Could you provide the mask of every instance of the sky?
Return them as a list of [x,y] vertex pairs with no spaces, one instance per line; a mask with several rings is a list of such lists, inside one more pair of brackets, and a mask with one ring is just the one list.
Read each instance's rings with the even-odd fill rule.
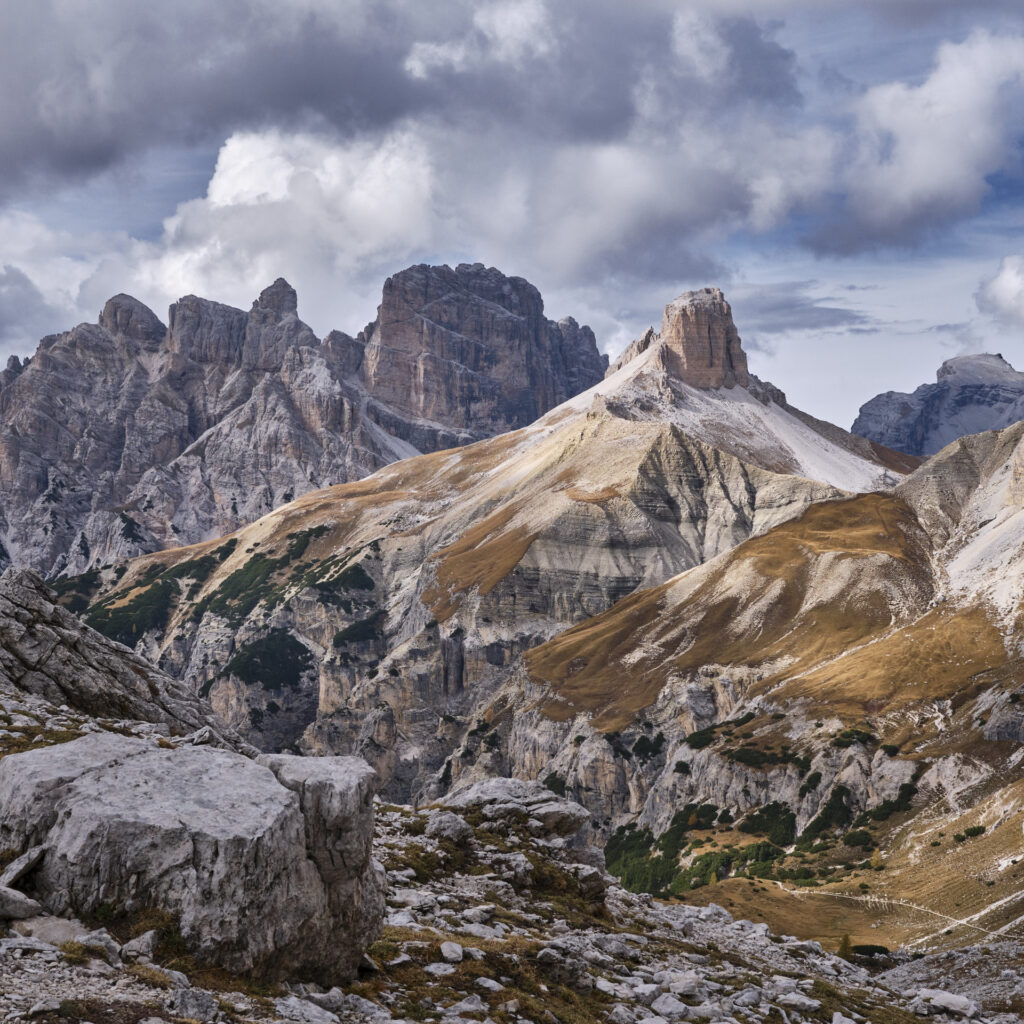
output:
[[246,308],[263,287],[281,275],[298,289],[300,315],[322,336],[334,327],[354,334],[373,318],[384,278],[411,263],[483,262],[536,283],[553,318],[569,315],[590,324],[611,357],[661,316],[663,305],[683,290],[717,284],[730,300],[752,370],[809,412],[848,427],[868,397],[929,382],[943,359],[975,351],[997,351],[1024,370],[1024,4],[1016,0],[476,0],[167,0],[7,0],[0,10],[0,356],[30,354],[41,336],[94,320],[107,297],[130,292],[165,317],[168,304],[190,292]]

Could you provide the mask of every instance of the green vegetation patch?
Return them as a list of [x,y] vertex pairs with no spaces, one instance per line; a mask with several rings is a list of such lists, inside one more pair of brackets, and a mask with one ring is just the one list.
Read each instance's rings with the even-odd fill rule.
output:
[[652,739],[644,735],[640,736],[634,744],[632,750],[633,755],[641,761],[645,761],[654,757],[661,753],[665,743],[665,738],[663,733],[660,732]]
[[47,583],[54,590],[61,604],[75,614],[81,614],[87,611],[91,597],[100,584],[100,571],[96,567],[84,573],[73,577],[53,579]]
[[851,814],[848,802],[850,792],[846,786],[839,785],[833,789],[826,803],[800,836],[799,843],[800,847],[809,847],[824,832],[831,829],[843,827],[849,823]]
[[[278,628],[272,630],[265,636],[241,648],[220,673],[218,677],[234,676],[246,684],[261,684],[265,689],[280,690],[297,688],[304,673],[313,667],[314,660],[312,652],[286,630]],[[208,691],[212,682],[203,688]]]
[[160,578],[155,580],[130,600],[122,604],[114,605],[108,599],[95,605],[85,618],[86,623],[103,634],[132,648],[141,637],[153,630],[164,631],[169,620],[172,604],[179,592],[177,583],[172,580]]
[[849,728],[844,730],[833,738],[833,744],[838,747],[843,748],[848,748],[856,743],[866,746],[877,744],[877,737],[869,731],[853,728]]
[[333,639],[333,645],[337,648],[344,647],[353,643],[359,643],[377,639],[382,636],[382,626],[387,614],[382,610],[373,615],[350,624],[337,632]]
[[775,801],[749,813],[737,827],[740,831],[750,834],[766,834],[771,844],[781,847],[792,844],[795,837],[796,815],[785,803]]

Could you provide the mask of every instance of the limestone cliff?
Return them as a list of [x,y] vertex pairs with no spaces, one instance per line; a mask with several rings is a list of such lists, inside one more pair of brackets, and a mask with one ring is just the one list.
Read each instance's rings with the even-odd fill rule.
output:
[[651,328],[639,339],[631,344],[608,372],[614,373],[635,357],[651,348],[656,352],[657,361],[664,370],[690,386],[703,389],[718,388],[747,387],[749,380],[746,357],[732,317],[731,308],[720,289],[710,287],[684,293],[665,306],[660,334]]
[[526,424],[550,407],[601,379],[606,360],[598,354],[593,334],[570,319],[557,324],[544,318],[541,297],[533,285],[477,264],[452,268],[415,266],[388,279],[378,317],[357,339],[336,331],[321,342],[299,318],[296,292],[282,279],[265,289],[248,312],[189,295],[171,306],[167,327],[144,305],[124,294],[109,299],[97,322],[45,339],[27,363],[13,359],[0,378],[0,558],[51,574],[73,574],[132,555],[223,535],[314,488],[359,479],[399,458],[459,445]]

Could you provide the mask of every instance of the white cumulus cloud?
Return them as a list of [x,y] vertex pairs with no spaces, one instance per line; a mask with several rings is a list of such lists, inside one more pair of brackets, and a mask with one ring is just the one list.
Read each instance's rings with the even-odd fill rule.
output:
[[1016,142],[1024,125],[1024,37],[995,35],[984,30],[974,32],[962,43],[943,43],[938,49],[933,70],[920,85],[897,80],[872,87],[856,100],[856,153],[844,178],[851,210],[867,231],[876,231],[882,240],[913,227],[927,228],[931,222],[941,223],[977,208],[988,189],[987,177],[1016,164]]
[[1024,255],[1016,254],[1003,257],[996,275],[983,283],[976,295],[976,300],[980,310],[996,317],[1002,321],[1018,325],[1024,325]]

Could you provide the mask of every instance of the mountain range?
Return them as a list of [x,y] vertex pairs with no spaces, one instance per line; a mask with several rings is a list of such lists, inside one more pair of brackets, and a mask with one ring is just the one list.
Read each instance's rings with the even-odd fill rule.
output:
[[716,287],[682,294],[609,368],[588,328],[546,320],[536,288],[477,265],[410,268],[388,280],[377,320],[355,338],[333,332],[321,342],[298,320],[295,293],[279,280],[246,313],[190,297],[172,306],[168,328],[131,298],[112,298],[97,324],[46,340],[26,366],[11,366],[0,390],[0,471],[8,558],[49,574],[58,601],[123,653],[196,701],[233,750],[364,759],[376,771],[382,800],[416,807],[512,778],[583,806],[610,868],[632,890],[726,909],[808,940],[934,951],[1021,937],[1024,713],[1018,710],[1024,564],[1024,423],[1011,422],[1017,374],[998,356],[963,357],[943,364],[938,384],[866,403],[852,433],[793,408],[782,390],[751,374],[729,303]]
[[50,574],[75,573],[133,555],[221,536],[314,488],[361,478],[397,459],[458,445],[525,425],[553,406],[600,379],[607,365],[590,330],[568,317],[556,323],[544,317],[541,296],[530,283],[475,264],[456,268],[414,266],[386,280],[377,318],[355,337],[333,330],[321,341],[297,316],[297,293],[282,279],[264,290],[248,312],[189,295],[172,305],[166,327],[152,311],[128,295],[109,299],[97,321],[44,339],[31,359],[11,358],[0,380],[0,558]]

